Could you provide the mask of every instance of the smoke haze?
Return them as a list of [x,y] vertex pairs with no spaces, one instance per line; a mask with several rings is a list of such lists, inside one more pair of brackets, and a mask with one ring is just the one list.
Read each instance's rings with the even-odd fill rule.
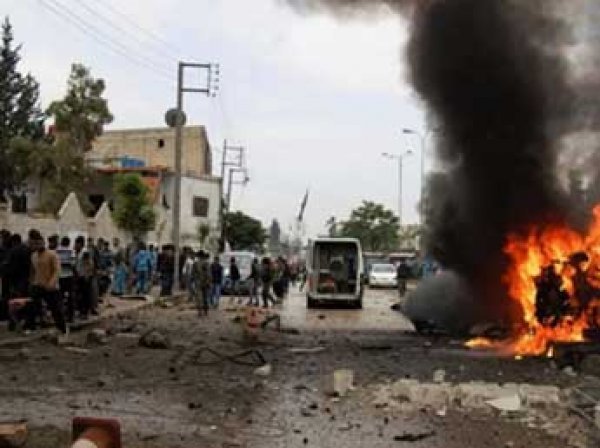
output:
[[554,222],[565,223],[570,219],[565,189],[558,176],[561,136],[589,125],[591,113],[580,114],[576,107],[579,90],[572,82],[566,51],[577,42],[572,28],[582,10],[576,6],[582,1],[562,2],[555,0],[431,0],[425,1],[287,0],[300,11],[329,10],[348,15],[352,11],[371,11],[383,7],[395,12],[409,14],[411,21],[411,39],[405,54],[410,66],[410,82],[424,102],[438,130],[436,152],[444,172],[432,176],[427,203],[429,251],[446,267],[455,271],[467,280],[480,308],[477,312],[483,316],[515,318],[519,310],[510,309],[502,279],[506,263],[503,248],[508,234],[523,231],[533,224]]

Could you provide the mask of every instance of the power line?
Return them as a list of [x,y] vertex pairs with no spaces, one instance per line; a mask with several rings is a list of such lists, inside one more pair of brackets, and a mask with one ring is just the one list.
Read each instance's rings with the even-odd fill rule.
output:
[[135,53],[131,54],[130,49],[108,37],[94,26],[77,15],[71,12],[60,3],[52,0],[37,0],[41,5],[54,15],[68,22],[77,28],[90,38],[103,45],[108,49],[126,59],[130,62],[151,70],[152,73],[161,77],[166,80],[172,81],[172,77],[166,69],[157,66],[152,62],[147,61],[146,58],[140,56]]
[[169,42],[164,39],[156,33],[143,27],[128,15],[120,11],[109,2],[105,2],[103,6],[105,7],[113,13],[113,15],[120,17],[141,32],[161,46],[170,53],[175,49],[178,53],[182,54],[181,49]]
[[99,19],[118,32],[129,36],[139,44],[140,48],[153,50],[156,54],[169,59],[175,64],[178,60],[173,56],[172,49],[168,50],[162,47],[149,45],[149,42],[139,37],[139,35],[124,27],[119,25],[99,12],[83,1],[78,1],[77,5],[89,12],[94,17]]

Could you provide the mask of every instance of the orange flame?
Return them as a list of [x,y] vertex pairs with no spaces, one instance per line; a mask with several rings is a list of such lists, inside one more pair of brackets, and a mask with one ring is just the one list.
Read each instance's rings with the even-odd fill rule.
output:
[[509,298],[517,302],[522,310],[525,330],[510,342],[497,342],[482,338],[473,339],[466,344],[472,348],[493,348],[503,352],[519,355],[539,355],[546,354],[551,357],[554,351],[552,347],[552,342],[578,342],[584,340],[584,331],[590,326],[590,320],[597,319],[600,301],[600,297],[595,296],[585,311],[577,316],[565,316],[553,326],[545,326],[536,318],[536,299],[537,289],[535,280],[546,266],[554,265],[556,272],[562,280],[564,289],[569,295],[570,305],[578,306],[573,279],[575,272],[574,266],[568,262],[571,256],[578,252],[584,252],[590,257],[584,268],[587,281],[595,288],[600,288],[600,204],[593,209],[593,221],[586,236],[582,235],[567,227],[555,226],[543,226],[531,228],[526,236],[514,234],[509,235],[504,249],[510,260],[510,265],[503,278]]

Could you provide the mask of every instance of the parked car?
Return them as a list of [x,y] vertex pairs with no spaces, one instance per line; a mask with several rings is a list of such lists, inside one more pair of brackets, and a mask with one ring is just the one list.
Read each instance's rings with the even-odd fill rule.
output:
[[311,308],[320,302],[341,302],[352,303],[358,308],[362,308],[363,292],[363,261],[360,241],[352,238],[320,238],[311,242],[307,260],[307,307]]
[[242,294],[248,294],[249,290],[247,279],[251,273],[251,268],[253,260],[258,256],[252,252],[244,251],[233,251],[224,253],[220,257],[220,261],[224,269],[224,281],[222,289],[223,295],[230,295],[234,292],[232,282],[229,276],[229,270],[231,258],[235,258],[240,272],[241,279],[238,285],[238,289],[237,293]]
[[373,288],[379,287],[386,288],[397,288],[398,285],[396,268],[393,264],[387,263],[382,264],[373,264],[369,273],[369,286]]

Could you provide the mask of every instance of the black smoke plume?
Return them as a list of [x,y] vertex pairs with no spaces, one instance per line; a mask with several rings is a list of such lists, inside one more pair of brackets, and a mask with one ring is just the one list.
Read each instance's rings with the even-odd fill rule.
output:
[[467,281],[480,307],[476,312],[495,317],[506,316],[515,319],[519,310],[510,310],[502,277],[507,261],[502,250],[508,234],[526,231],[531,224],[568,221],[565,191],[558,180],[557,167],[561,134],[573,129],[573,88],[568,79],[568,64],[563,52],[571,37],[569,23],[563,18],[573,13],[564,9],[565,2],[554,0],[378,0],[286,0],[300,10],[330,9],[345,14],[382,7],[410,16],[412,33],[406,56],[410,66],[410,81],[425,103],[437,130],[437,157],[444,171],[434,177],[427,205],[429,211],[428,249],[447,268],[454,270]]

